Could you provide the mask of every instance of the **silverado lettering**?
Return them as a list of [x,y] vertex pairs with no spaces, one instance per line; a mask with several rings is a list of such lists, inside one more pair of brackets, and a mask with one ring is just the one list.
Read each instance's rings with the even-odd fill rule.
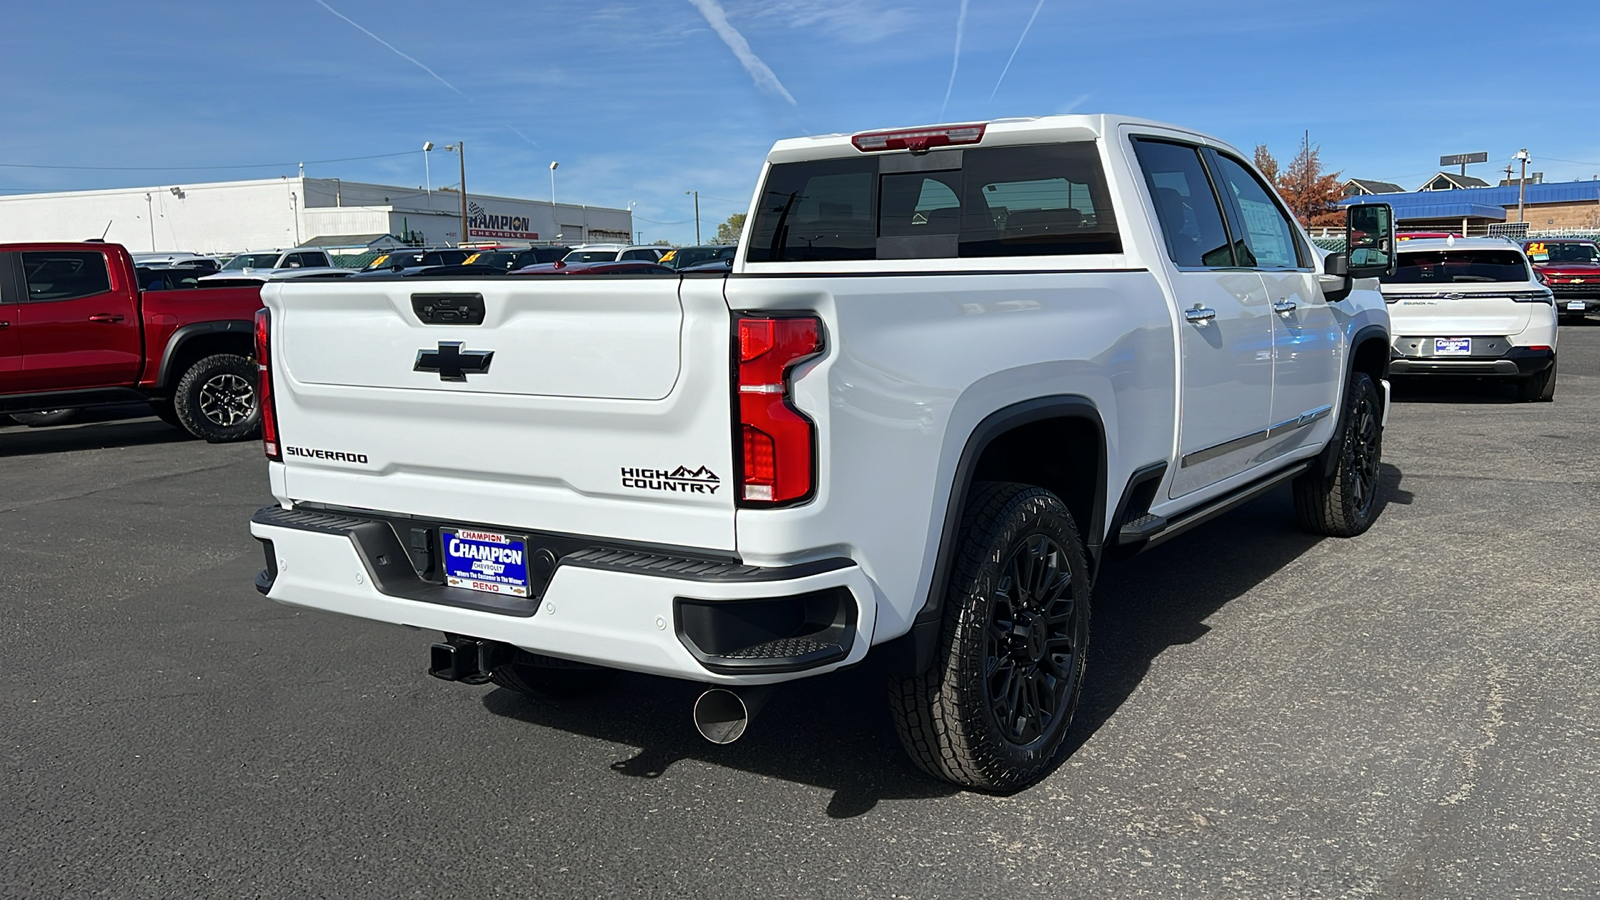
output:
[[285,445],[283,449],[286,455],[303,457],[321,460],[367,464],[368,458],[367,454],[362,454],[311,448],[306,448],[289,445]]

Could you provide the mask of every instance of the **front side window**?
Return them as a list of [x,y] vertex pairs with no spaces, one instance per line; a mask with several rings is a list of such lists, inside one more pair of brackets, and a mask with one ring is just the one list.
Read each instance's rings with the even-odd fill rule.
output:
[[949,167],[909,172],[902,156],[871,157],[779,164],[771,167],[751,229],[747,259],[754,262],[780,261],[1068,255],[1121,252],[1121,244],[1096,145],[1092,141],[1057,144],[966,149],[946,157]]
[[1301,266],[1293,227],[1266,187],[1244,165],[1229,157],[1220,154],[1213,158],[1219,160],[1219,175],[1224,189],[1231,195],[1243,222],[1235,222],[1235,233],[1242,232],[1247,257],[1240,261],[1242,265],[1264,268],[1291,269]]
[[328,267],[331,265],[329,260],[325,254],[321,252],[307,252],[300,254],[301,264],[304,267]]
[[1397,284],[1438,284],[1530,281],[1531,277],[1523,255],[1515,249],[1499,250],[1485,250],[1472,249],[1400,253],[1395,273],[1381,278],[1382,283]]
[[111,291],[105,256],[98,252],[55,251],[51,252],[22,252],[20,257],[27,289],[27,299],[34,301],[58,301],[89,297]]
[[1172,260],[1176,266],[1202,268],[1231,267],[1237,265],[1219,207],[1197,149],[1191,146],[1152,140],[1139,139],[1134,142],[1134,148],[1155,205],[1157,216]]

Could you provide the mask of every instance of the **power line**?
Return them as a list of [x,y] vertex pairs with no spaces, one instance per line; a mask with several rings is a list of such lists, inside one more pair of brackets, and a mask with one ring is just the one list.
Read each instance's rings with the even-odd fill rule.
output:
[[320,160],[299,160],[291,162],[254,164],[202,166],[83,166],[0,163],[0,168],[50,170],[96,171],[188,171],[275,168],[388,158],[414,155],[414,150],[401,152]]

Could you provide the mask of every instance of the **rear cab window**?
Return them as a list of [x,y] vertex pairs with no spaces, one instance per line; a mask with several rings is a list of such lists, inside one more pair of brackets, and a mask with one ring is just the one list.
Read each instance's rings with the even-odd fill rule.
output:
[[1522,254],[1514,249],[1499,250],[1463,249],[1399,253],[1395,274],[1380,278],[1383,284],[1426,284],[1512,282],[1528,282],[1532,277]]
[[768,262],[1007,257],[1120,253],[1122,247],[1096,143],[1078,142],[935,151],[920,155],[901,154],[772,164],[758,202],[746,253],[748,262]]

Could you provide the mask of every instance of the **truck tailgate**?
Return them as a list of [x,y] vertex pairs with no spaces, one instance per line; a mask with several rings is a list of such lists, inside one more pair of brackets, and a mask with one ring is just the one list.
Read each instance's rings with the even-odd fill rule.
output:
[[729,315],[718,280],[655,278],[506,278],[473,280],[291,283],[268,285],[262,296],[271,312],[275,403],[288,499],[459,522],[726,551],[734,550]]

